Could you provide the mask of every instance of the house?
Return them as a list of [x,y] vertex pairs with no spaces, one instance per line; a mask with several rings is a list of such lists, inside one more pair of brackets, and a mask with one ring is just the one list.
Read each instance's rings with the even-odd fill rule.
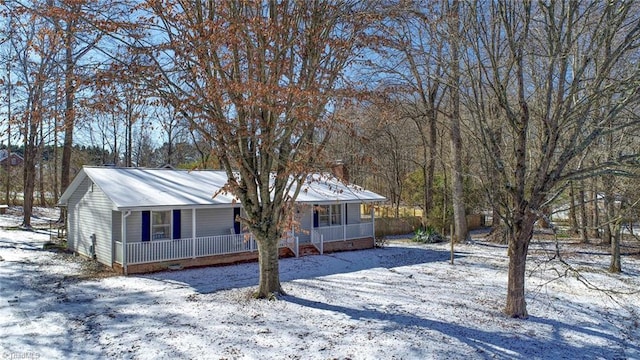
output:
[[[222,171],[190,171],[184,170],[102,167],[84,167],[61,197],[59,205],[67,208],[68,247],[75,252],[90,257],[125,274],[155,271],[171,268],[214,265],[257,260],[257,247],[254,239],[235,220],[242,212],[241,204],[230,194],[213,195],[227,183],[227,174]],[[313,253],[370,248],[374,246],[374,213],[361,215],[361,204],[384,201],[384,197],[324,174],[315,174],[307,177],[296,201],[295,216],[299,226],[291,230],[280,243],[280,256],[296,256]]]
[[9,165],[13,167],[22,165],[24,161],[24,158],[19,154],[14,152],[10,152],[5,149],[0,149],[0,166],[1,166],[6,169]]

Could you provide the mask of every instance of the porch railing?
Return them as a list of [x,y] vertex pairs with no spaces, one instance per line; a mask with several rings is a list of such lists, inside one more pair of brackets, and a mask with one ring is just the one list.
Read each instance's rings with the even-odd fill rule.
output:
[[365,223],[335,226],[314,228],[312,231],[312,243],[314,234],[321,234],[324,242],[338,241],[362,238],[371,237],[374,235],[373,225],[370,221]]
[[[246,236],[242,234],[226,235],[168,240],[155,240],[143,242],[134,242],[126,244],[126,254],[127,264],[135,264],[174,260],[235,253],[256,251],[257,247],[252,236]],[[115,261],[122,264],[123,255],[122,254],[123,247],[121,242],[115,242]]]
[[[166,261],[245,252],[257,252],[257,245],[253,236],[245,234],[235,234],[181,239],[173,240],[157,240],[127,243],[125,250],[122,242],[114,241],[114,259],[116,263],[123,263],[123,251],[126,250],[126,264],[137,264]],[[324,227],[312,229],[310,236],[312,244],[318,248],[319,252],[323,253],[323,243],[328,242],[370,237],[374,235],[372,222],[342,226]],[[278,243],[278,247],[288,247],[298,256],[299,247],[298,238],[292,234]]]
[[243,234],[236,234],[232,235],[226,235],[216,236],[200,237],[195,239],[194,257],[200,257],[212,255],[236,253],[239,252],[251,252],[257,250],[257,245],[255,240],[252,236]]
[[374,230],[372,222],[365,222],[365,223],[346,225],[345,234],[346,232],[345,240],[372,237],[374,237]]
[[288,248],[294,253],[295,257],[299,257],[299,241],[298,237],[294,236],[293,232],[291,232],[285,237],[279,241],[278,246],[280,248]]
[[320,254],[323,254],[323,246],[324,242],[322,233],[316,231],[312,231],[311,234],[311,242],[314,247],[318,250]]

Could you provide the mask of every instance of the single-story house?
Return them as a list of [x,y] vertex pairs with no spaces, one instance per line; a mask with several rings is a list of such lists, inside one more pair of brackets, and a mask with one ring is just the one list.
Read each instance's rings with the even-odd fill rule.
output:
[[[257,260],[257,246],[250,233],[245,233],[236,217],[242,214],[242,205],[230,194],[221,193],[213,197],[228,181],[224,171],[128,168],[108,167],[84,167],[62,195],[58,205],[67,209],[67,234],[68,246],[72,251],[90,257],[125,274],[155,271],[166,269],[231,263]],[[385,201],[384,197],[351,184],[347,184],[328,174],[315,174],[307,177],[296,201],[296,218],[298,225],[280,241],[280,256],[297,256],[312,253],[369,248],[374,247],[374,213],[362,214],[362,204]]]

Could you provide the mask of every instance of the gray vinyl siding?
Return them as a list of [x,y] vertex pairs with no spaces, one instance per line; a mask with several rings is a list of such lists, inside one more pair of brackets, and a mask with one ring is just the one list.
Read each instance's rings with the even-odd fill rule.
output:
[[142,239],[142,228],[141,224],[142,218],[140,211],[132,211],[126,219],[126,234],[127,240],[126,238],[127,243],[136,242],[140,242]]
[[[196,237],[219,235],[225,235],[230,234],[230,230],[233,226],[232,220],[234,211],[230,208],[223,208],[221,209],[197,209],[196,214],[197,230]],[[127,218],[127,242],[140,242],[142,237],[142,216],[140,211],[134,211]],[[180,232],[183,239],[192,237],[192,209],[181,209],[181,227]]]
[[181,210],[181,238],[185,239],[186,238],[192,238],[192,210],[190,209],[185,209]]
[[311,239],[310,232],[313,227],[313,208],[310,206],[305,206],[301,208],[299,221],[300,223],[300,229],[303,231],[297,231],[296,234],[300,243],[306,243],[310,242],[310,237]]
[[112,211],[112,203],[107,197],[97,186],[93,186],[90,179],[86,178],[80,185],[70,198],[68,203],[69,215],[68,241],[70,249],[78,253],[88,256],[92,256],[91,247],[95,236],[95,254],[98,261],[108,266],[112,266],[112,229],[111,225]]
[[233,227],[233,208],[217,208],[215,209],[205,209],[197,210],[196,215],[196,221],[197,229],[196,236],[198,237],[218,235],[225,235],[230,234]]
[[118,211],[112,211],[112,239],[115,241],[121,241],[121,235],[122,213]]
[[356,224],[357,224],[361,223],[360,204],[358,203],[348,203],[350,204],[346,204],[347,225]]

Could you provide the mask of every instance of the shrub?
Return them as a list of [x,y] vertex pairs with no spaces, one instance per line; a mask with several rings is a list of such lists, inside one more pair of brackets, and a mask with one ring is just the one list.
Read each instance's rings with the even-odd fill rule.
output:
[[420,229],[416,230],[415,235],[414,233],[413,241],[423,243],[436,243],[445,241],[445,239],[442,235],[437,232],[433,226],[428,226],[424,229]]

